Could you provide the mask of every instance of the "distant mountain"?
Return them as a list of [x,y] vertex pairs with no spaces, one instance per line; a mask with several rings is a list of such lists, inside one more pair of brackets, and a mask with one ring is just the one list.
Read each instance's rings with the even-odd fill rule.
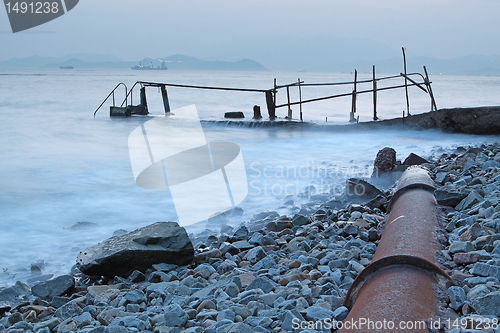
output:
[[39,68],[48,64],[53,63],[60,60],[59,58],[51,57],[44,57],[36,55],[25,58],[14,58],[4,61],[0,61],[0,68]]
[[[77,54],[63,56],[59,58],[34,56],[20,59],[12,59],[0,62],[0,68],[57,68],[61,67],[72,66],[76,69],[128,69],[139,64],[141,62],[132,62],[122,61],[118,58],[110,55]],[[165,62],[167,66],[170,70],[222,70],[245,71],[270,71],[257,62],[249,59],[243,59],[235,62],[219,61],[206,61],[193,57],[177,54],[171,56],[158,59],[146,58],[141,61],[154,66],[152,67],[159,67],[161,62]]]
[[[372,53],[373,59],[367,59],[366,55],[362,57],[345,57],[330,59],[324,55],[318,55],[314,61],[308,60],[304,52],[292,61],[287,58],[294,58],[289,54],[283,56],[283,63],[289,63],[288,67],[273,68],[273,70],[282,70],[293,71],[298,70],[332,72],[351,72],[357,69],[359,73],[370,73],[374,64],[376,68],[376,73],[391,74],[397,74],[403,72],[403,63],[402,56],[398,57],[382,58],[390,52]],[[473,54],[468,56],[445,59],[440,59],[429,57],[416,57],[407,59],[407,72],[422,72],[422,66],[426,66],[429,74],[460,75],[500,76],[500,55],[485,56]],[[0,68],[58,68],[64,66],[72,66],[76,69],[129,69],[134,66],[139,65],[140,61],[122,61],[117,57],[110,55],[84,54],[80,53],[64,56],[59,58],[51,57],[33,56],[21,59],[15,58],[0,62]],[[169,70],[189,70],[270,71],[256,60],[244,59],[237,61],[204,60],[197,58],[179,54],[175,54],[164,58],[146,58],[142,60],[154,67],[160,66],[161,62],[165,62]]]
[[84,62],[119,62],[123,61],[119,58],[113,55],[107,54],[93,54],[81,53],[78,53],[74,54],[69,54],[64,56],[59,59],[63,60],[67,60],[75,58],[80,60]]
[[[40,66],[40,68],[58,68],[64,66],[72,66],[78,69],[125,69],[130,68],[138,64],[137,62],[110,61],[98,62],[86,62],[76,58],[72,58],[65,61],[47,64],[43,66]],[[2,65],[0,62],[0,67]]]

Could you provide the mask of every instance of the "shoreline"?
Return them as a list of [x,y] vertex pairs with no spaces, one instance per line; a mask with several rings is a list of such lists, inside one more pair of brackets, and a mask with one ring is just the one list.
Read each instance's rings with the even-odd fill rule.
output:
[[[317,207],[304,205],[298,216],[284,216],[271,212],[258,213],[250,231],[244,224],[231,234],[209,235],[205,238],[193,240],[196,252],[193,265],[180,266],[164,265],[145,272],[136,271],[124,278],[95,278],[74,270],[70,274],[42,283],[50,292],[44,294],[21,283],[0,290],[0,329],[40,332],[183,332],[272,332],[291,331],[296,321],[318,321],[328,318],[344,320],[349,311],[342,305],[348,289],[354,279],[371,261],[379,238],[377,228],[385,217],[383,201],[368,206],[357,203],[346,205],[336,201]],[[455,319],[476,314],[500,316],[490,304],[500,301],[496,290],[500,289],[500,266],[500,152],[499,143],[469,149],[457,148],[426,164],[435,175],[439,188],[436,196],[446,216],[446,247],[442,251],[442,267],[453,279],[456,284],[448,289],[449,302],[442,319]],[[3,303],[8,296],[16,302]]]

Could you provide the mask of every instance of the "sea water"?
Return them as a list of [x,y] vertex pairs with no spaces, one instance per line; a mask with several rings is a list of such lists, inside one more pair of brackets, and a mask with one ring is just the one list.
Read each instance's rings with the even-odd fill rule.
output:
[[[308,73],[98,70],[9,70],[1,69],[0,74],[0,247],[0,286],[11,284],[20,279],[25,281],[30,275],[30,264],[37,262],[45,273],[64,274],[74,265],[78,252],[111,236],[118,229],[130,231],[158,221],[178,221],[170,190],[149,190],[138,187],[135,183],[128,151],[128,136],[137,127],[153,117],[109,118],[109,100],[94,118],[93,112],[117,83],[123,82],[130,88],[137,80],[195,85],[264,89],[272,89],[276,77],[278,85],[296,82],[299,78],[306,83],[337,82],[353,81],[352,74]],[[305,128],[252,128],[203,123],[205,140],[233,142],[240,146],[247,174],[248,196],[239,206],[244,214],[230,218],[227,223],[234,226],[251,220],[254,214],[268,210],[275,210],[282,214],[293,214],[309,201],[312,184],[315,195],[323,192],[340,193],[347,177],[369,177],[377,150],[387,146],[393,147],[402,161],[411,151],[422,156],[440,155],[440,149],[497,140],[498,137],[396,129],[343,132]],[[262,115],[266,117],[265,97],[263,93],[217,91],[167,87],[171,110],[194,104],[202,120],[222,120],[226,111],[242,111],[251,119],[253,105],[261,105]],[[443,108],[500,105],[500,77],[466,77],[431,75],[432,86],[438,107]],[[302,105],[303,121],[325,124],[348,123],[352,98],[346,97]],[[379,92],[377,100],[378,118],[400,117],[406,108],[404,89]],[[306,99],[351,92],[353,86],[301,87],[301,98]],[[409,90],[411,114],[430,111],[430,100],[428,95],[414,87]],[[358,96],[357,111],[361,122],[373,118],[372,93]],[[163,115],[161,95],[157,88],[147,88],[148,109],[154,117]],[[216,233],[221,227],[205,221],[186,227],[189,233],[196,234],[208,229]],[[298,87],[292,87],[289,92],[292,102],[299,99]],[[286,89],[278,93],[278,104],[287,103]],[[124,95],[121,86],[114,96],[119,105]],[[292,106],[293,119],[299,118],[299,106]],[[277,109],[277,117],[287,116],[286,108]],[[370,79],[371,73],[360,73],[358,79]],[[136,92],[133,103],[137,104],[139,97]],[[357,91],[371,88],[360,85]],[[182,120],[182,112],[174,115]],[[200,203],[192,201],[193,209]]]

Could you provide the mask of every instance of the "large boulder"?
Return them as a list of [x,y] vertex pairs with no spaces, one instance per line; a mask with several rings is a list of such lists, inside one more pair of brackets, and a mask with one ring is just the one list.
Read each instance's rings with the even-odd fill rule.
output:
[[192,262],[194,255],[194,251],[193,246],[184,228],[180,227],[176,222],[158,222],[151,225],[133,231],[125,235],[112,237],[96,245],[90,247],[80,252],[77,258],[77,266],[84,274],[91,275],[114,276],[126,276],[134,270],[146,270],[154,264],[165,263],[179,265],[186,265]]

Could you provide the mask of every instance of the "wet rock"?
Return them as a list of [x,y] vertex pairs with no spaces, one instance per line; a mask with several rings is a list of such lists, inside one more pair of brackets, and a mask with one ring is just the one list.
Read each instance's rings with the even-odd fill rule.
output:
[[464,304],[467,299],[466,293],[465,292],[461,287],[457,286],[452,286],[448,288],[448,294],[450,299],[451,307],[455,310],[459,310]]
[[276,283],[270,279],[266,277],[257,277],[247,286],[246,290],[250,290],[260,288],[264,293],[268,293],[274,290],[276,286]]
[[323,321],[328,318],[333,318],[333,312],[318,306],[311,306],[306,309],[306,319],[314,322]]
[[247,227],[244,225],[242,225],[237,229],[236,230],[231,238],[231,241],[234,242],[242,240],[247,240],[249,236],[249,232]]
[[146,296],[143,291],[139,290],[134,290],[125,294],[123,298],[129,303],[135,304],[139,304],[147,301]]
[[500,316],[500,291],[496,291],[486,295],[482,297],[476,298],[472,303],[474,308],[478,314],[483,315],[489,315]]
[[404,160],[403,164],[406,165],[410,166],[415,165],[420,165],[425,163],[429,163],[427,160],[413,153],[410,153],[408,157]]
[[184,310],[177,304],[172,304],[166,307],[165,308],[165,322],[167,326],[174,327],[182,327],[187,322],[188,316]]
[[383,173],[392,171],[396,163],[396,151],[392,148],[386,147],[382,149],[377,153],[374,163],[374,172]]
[[194,250],[191,242],[184,228],[180,227],[174,222],[158,222],[151,225],[136,230],[126,235],[122,236],[113,237],[80,252],[77,259],[77,266],[84,274],[91,275],[101,275],[105,276],[126,275],[135,269],[146,269],[150,267],[154,264],[163,263],[167,263],[179,265],[184,265],[188,264],[193,260],[194,254]]
[[246,255],[245,255],[243,259],[248,261],[253,264],[254,264],[265,257],[266,257],[266,253],[265,252],[261,246],[258,246],[248,251]]
[[475,190],[473,190],[454,208],[457,210],[462,211],[470,208],[474,205],[484,200],[482,196]]
[[254,332],[250,326],[244,323],[232,323],[234,324],[229,324],[219,327],[216,329],[216,333],[252,333]]
[[55,315],[63,320],[80,315],[83,311],[81,307],[75,303],[71,302],[69,302],[59,308],[55,313]]
[[383,196],[383,192],[371,184],[364,180],[355,178],[351,178],[346,181],[346,189],[345,196],[346,194],[346,199],[352,202],[366,202],[371,200],[379,196]]
[[349,310],[344,306],[342,306],[333,311],[333,318],[338,321],[341,321],[345,319],[349,313]]
[[460,252],[469,252],[474,250],[474,247],[471,242],[458,241],[450,245],[449,250],[450,253],[453,254]]
[[33,330],[35,332],[40,332],[40,330],[47,329],[48,329],[48,332],[50,332],[58,325],[62,322],[60,318],[54,317],[54,318],[44,321],[41,322],[34,325]]
[[29,286],[19,281],[14,285],[0,290],[0,302],[13,303],[17,303],[21,301],[26,300],[30,294],[30,290]]
[[467,194],[449,191],[444,189],[439,189],[434,191],[434,194],[439,205],[455,207],[456,206],[467,196]]
[[309,219],[302,215],[298,215],[292,220],[292,224],[295,226],[300,226],[305,225],[309,223]]
[[75,281],[73,277],[69,275],[63,275],[48,281],[36,284],[32,287],[32,291],[33,295],[37,296],[43,299],[50,300],[56,296],[61,296],[70,293],[73,289],[75,285]]
[[473,268],[471,269],[471,273],[475,275],[486,277],[490,276],[495,278],[500,279],[500,268],[499,266],[491,265],[484,263],[479,262],[479,263],[474,264]]

